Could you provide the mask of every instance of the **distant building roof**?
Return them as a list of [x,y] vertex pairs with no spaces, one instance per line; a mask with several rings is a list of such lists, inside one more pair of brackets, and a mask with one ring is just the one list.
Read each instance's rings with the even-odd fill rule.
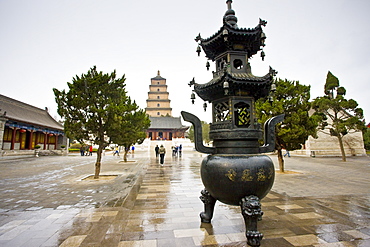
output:
[[181,118],[179,117],[149,117],[151,121],[151,125],[150,125],[149,129],[186,129],[189,127],[182,125]]
[[41,109],[22,102],[8,97],[0,94],[0,104],[1,114],[4,114],[7,119],[17,122],[21,122],[26,123],[32,125],[50,128],[58,130],[64,130],[63,126],[50,116],[47,110]]

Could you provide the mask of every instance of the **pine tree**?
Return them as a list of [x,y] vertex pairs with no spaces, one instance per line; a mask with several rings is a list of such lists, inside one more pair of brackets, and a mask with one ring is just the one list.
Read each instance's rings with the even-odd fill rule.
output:
[[[99,178],[101,164],[102,152],[111,141],[111,136],[119,130],[119,126],[125,127],[124,123],[130,122],[130,115],[137,110],[136,104],[132,104],[130,99],[125,89],[125,76],[116,79],[116,70],[110,74],[105,74],[96,70],[96,65],[85,74],[73,77],[72,82],[68,82],[69,91],[53,89],[56,102],[58,106],[58,113],[64,121],[64,126],[66,134],[69,138],[78,140],[81,144],[87,140],[99,145],[95,167],[95,174],[94,178]],[[142,119],[148,116],[141,114]]]
[[263,123],[270,118],[281,114],[285,114],[285,118],[282,124],[276,125],[276,143],[275,148],[277,151],[280,171],[284,173],[284,161],[282,153],[282,149],[284,148],[289,151],[300,149],[310,135],[316,138],[316,131],[318,124],[318,118],[315,116],[309,116],[309,110],[311,109],[311,105],[309,101],[310,97],[310,86],[301,85],[298,81],[292,81],[277,79],[275,81],[276,89],[273,100],[263,99],[259,99],[256,103],[256,113],[260,123]]
[[313,107],[315,110],[317,115],[321,117],[322,121],[319,128],[325,133],[338,138],[340,148],[343,161],[346,161],[346,156],[343,143],[343,137],[349,133],[349,131],[364,131],[365,127],[363,111],[358,105],[356,101],[352,99],[348,100],[344,98],[346,91],[345,87],[340,87],[338,78],[333,75],[329,70],[328,72],[324,89],[325,96],[317,97],[313,102]]
[[124,156],[123,158],[126,163],[127,161],[127,155],[129,151],[131,146],[137,143],[141,144],[145,140],[146,136],[146,131],[150,126],[150,121],[148,116],[144,110],[140,109],[135,102],[135,100],[132,104],[130,98],[125,106],[124,115],[117,115],[118,121],[115,123],[118,124],[111,129],[111,133],[109,133],[112,142],[120,145],[125,147]]
[[[211,141],[209,136],[210,126],[207,122],[203,121],[201,121],[202,129],[202,134],[203,142],[207,144],[211,143],[209,142]],[[193,125],[191,125],[188,134],[189,132],[189,138],[193,143],[194,141],[194,129]]]

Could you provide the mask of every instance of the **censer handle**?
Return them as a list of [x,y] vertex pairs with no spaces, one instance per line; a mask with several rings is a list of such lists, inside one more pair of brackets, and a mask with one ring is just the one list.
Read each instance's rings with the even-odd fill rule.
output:
[[181,114],[185,121],[187,121],[193,124],[194,128],[194,137],[195,149],[199,152],[203,153],[207,153],[212,154],[216,152],[216,149],[213,147],[207,147],[203,145],[202,132],[202,127],[199,118],[192,114],[184,111],[182,111]]
[[276,116],[269,119],[265,122],[264,127],[264,145],[260,147],[260,153],[272,152],[275,148],[275,127],[276,125],[284,120],[285,114],[281,114],[281,115]]

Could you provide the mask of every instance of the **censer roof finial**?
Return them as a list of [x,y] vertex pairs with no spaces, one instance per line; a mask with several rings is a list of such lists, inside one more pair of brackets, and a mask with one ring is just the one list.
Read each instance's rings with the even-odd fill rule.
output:
[[231,6],[232,0],[227,0],[226,2],[228,6],[229,11],[231,8]]
[[232,5],[232,0],[227,0],[226,3],[228,8],[224,16],[224,22],[225,22],[231,26],[233,27],[237,27],[237,17],[235,16],[235,12],[232,8],[231,3]]

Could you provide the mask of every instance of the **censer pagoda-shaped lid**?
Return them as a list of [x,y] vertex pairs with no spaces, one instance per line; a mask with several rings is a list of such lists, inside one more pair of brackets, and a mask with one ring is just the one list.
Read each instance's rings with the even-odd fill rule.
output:
[[[208,38],[203,39],[200,34],[196,37],[195,41],[199,43],[197,48],[198,56],[202,49],[208,59],[216,63],[216,71],[213,71],[213,77],[208,83],[202,84],[195,83],[194,80],[190,82],[190,86],[194,85],[194,91],[205,101],[211,102],[216,99],[227,96],[249,96],[256,99],[268,96],[273,79],[277,72],[271,68],[266,75],[259,77],[252,74],[250,65],[248,60],[254,55],[261,51],[261,56],[264,60],[265,54],[262,49],[265,45],[266,36],[262,29],[268,22],[260,19],[259,24],[254,28],[239,28],[237,24],[238,20],[231,6],[232,0],[227,0],[227,10],[223,18],[223,26],[215,34]],[[207,69],[209,69],[209,62],[207,62]]]

